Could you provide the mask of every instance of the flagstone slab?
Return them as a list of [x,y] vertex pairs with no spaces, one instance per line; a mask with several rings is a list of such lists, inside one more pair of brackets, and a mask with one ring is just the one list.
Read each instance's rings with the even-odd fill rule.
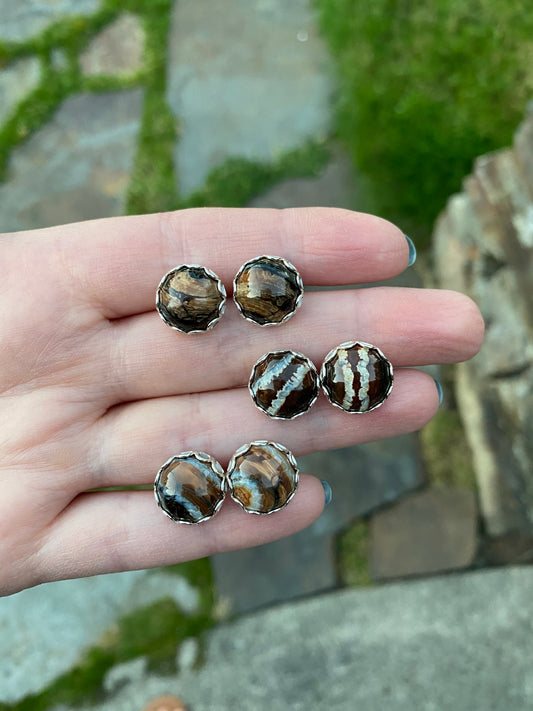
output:
[[174,157],[180,191],[184,196],[201,187],[210,171],[230,157],[240,157],[255,161],[272,161],[283,152],[299,147],[308,139],[324,137],[329,131],[332,123],[330,99],[334,89],[330,60],[318,31],[308,0],[226,0],[214,3],[210,0],[175,0],[169,41],[167,101],[179,124],[180,132]]
[[123,214],[127,189],[134,160],[141,121],[143,93],[141,89],[106,93],[84,93],[69,98],[62,104],[49,122],[13,151],[4,184],[0,184],[0,232],[37,228],[83,220]]
[[0,40],[8,42],[21,42],[41,32],[54,22],[78,15],[90,15],[98,9],[101,0],[0,0]]

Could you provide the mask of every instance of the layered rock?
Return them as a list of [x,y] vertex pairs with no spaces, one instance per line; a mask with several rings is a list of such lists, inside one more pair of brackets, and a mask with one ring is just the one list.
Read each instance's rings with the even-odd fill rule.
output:
[[487,533],[492,537],[505,538],[509,543],[507,559],[533,559],[533,110],[516,133],[513,147],[481,157],[475,163],[473,174],[465,180],[462,193],[452,197],[436,225],[434,236],[434,264],[439,287],[459,290],[471,296],[478,303],[486,322],[486,337],[481,353],[471,361],[459,365],[456,370],[456,393],[458,405],[473,454],[480,495],[480,502]]

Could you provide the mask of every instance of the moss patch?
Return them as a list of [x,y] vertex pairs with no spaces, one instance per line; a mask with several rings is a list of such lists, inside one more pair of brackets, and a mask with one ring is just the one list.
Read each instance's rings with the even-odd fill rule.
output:
[[320,141],[310,141],[298,149],[284,153],[274,163],[256,163],[243,159],[230,159],[210,173],[203,189],[195,193],[189,199],[179,201],[179,208],[212,206],[233,207],[243,206],[254,197],[284,179],[317,175],[325,165],[330,155],[327,143]]
[[[209,562],[205,560],[172,567],[174,572],[190,577],[202,586],[199,613],[189,616],[184,614],[171,599],[164,599],[120,618],[112,628],[107,631],[100,644],[90,649],[74,668],[57,679],[40,694],[29,696],[14,705],[0,704],[0,711],[45,711],[59,704],[64,704],[75,708],[95,702],[104,698],[103,680],[107,672],[114,666],[142,656],[147,658],[147,670],[162,674],[176,674],[176,651],[179,643],[188,637],[199,637],[215,623],[211,614],[212,602],[212,588]],[[201,645],[200,657],[204,656]]]
[[342,584],[348,586],[368,586],[372,584],[369,569],[368,553],[369,549],[369,524],[365,521],[358,521],[338,536],[338,566]]
[[371,180],[372,191],[367,208],[400,222],[406,231],[418,238],[418,243],[428,238],[431,224],[449,196],[460,189],[462,177],[470,172],[473,159],[496,148],[508,145],[533,93],[533,10],[520,3],[503,0],[439,0],[426,4],[400,0],[314,0],[319,12],[321,28],[337,61],[340,83],[338,110],[338,134],[347,146],[359,170]]
[[458,413],[454,410],[441,410],[435,416],[423,429],[420,434],[422,453],[431,485],[450,487],[466,487],[476,491],[476,481],[470,452]]

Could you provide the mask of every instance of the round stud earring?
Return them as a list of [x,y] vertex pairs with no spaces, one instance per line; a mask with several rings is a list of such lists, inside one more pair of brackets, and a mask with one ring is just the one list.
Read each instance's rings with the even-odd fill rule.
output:
[[318,374],[314,365],[305,355],[291,350],[271,351],[261,357],[253,367],[249,383],[249,390],[254,404],[271,418],[289,420],[307,412],[317,399],[319,391],[319,385]]
[[156,307],[163,321],[172,328],[184,333],[192,333],[205,332],[216,324],[224,312],[226,299],[226,292],[222,283],[216,274],[210,270],[200,265],[181,265],[170,271],[165,275],[158,286],[156,298]]
[[222,505],[224,499],[226,487],[223,468],[215,459],[202,452],[187,451],[169,459],[160,469],[157,475],[154,486],[155,497],[159,506],[168,517],[177,522],[187,524],[196,524],[209,519],[215,515]]
[[301,303],[303,296],[303,283],[297,270],[291,263],[282,258],[263,255],[247,262],[240,268],[234,280],[233,298],[237,307],[244,318],[261,326],[280,325],[292,317]]
[[291,452],[280,444],[266,441],[255,441],[238,449],[231,458],[226,474],[230,495],[246,512],[254,514],[270,514],[281,509],[287,505],[294,495],[298,485],[299,473],[297,463]]
[[390,394],[393,384],[393,369],[391,363],[377,347],[363,342],[351,341],[342,344],[330,351],[323,362],[320,373],[320,379],[323,390],[331,403],[335,406],[349,413],[359,413],[370,412],[383,404]]

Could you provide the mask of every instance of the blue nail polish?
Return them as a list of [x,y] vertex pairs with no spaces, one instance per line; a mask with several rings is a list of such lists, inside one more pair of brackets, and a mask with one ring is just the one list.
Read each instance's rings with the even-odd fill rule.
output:
[[332,498],[332,491],[331,487],[327,481],[323,480],[321,480],[322,485],[324,490],[325,498],[325,506],[326,506],[331,502]]
[[437,379],[434,379],[434,380],[439,397],[439,407],[442,403],[443,399],[443,391],[442,387],[440,383]]
[[409,246],[409,259],[408,266],[412,266],[415,262],[417,257],[417,251],[414,243],[411,238],[404,234]]

